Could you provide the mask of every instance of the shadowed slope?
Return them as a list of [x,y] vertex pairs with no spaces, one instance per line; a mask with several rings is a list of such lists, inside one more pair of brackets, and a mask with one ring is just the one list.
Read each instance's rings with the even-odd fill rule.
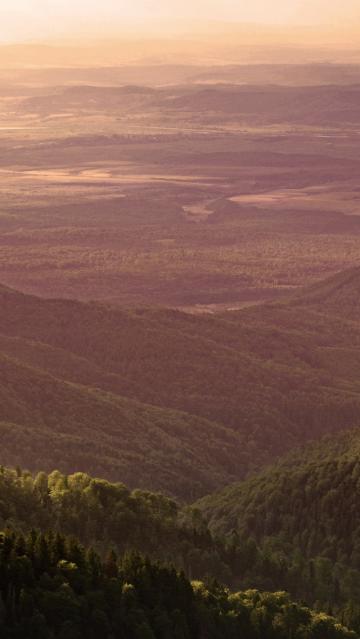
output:
[[187,498],[212,490],[220,483],[225,484],[237,476],[238,459],[241,443],[238,435],[205,420],[178,412],[149,407],[93,388],[66,382],[0,354],[1,462],[30,467],[34,470],[59,468],[67,472],[84,470],[112,479],[122,480],[132,486],[152,487]]
[[305,557],[320,555],[335,561],[342,561],[359,570],[358,538],[360,523],[358,500],[360,476],[360,429],[354,429],[322,440],[291,453],[278,464],[265,470],[255,477],[228,487],[199,501],[196,505],[204,515],[213,532],[225,534],[235,530],[241,535],[253,537],[261,545],[271,538],[282,540],[286,553],[298,548]]
[[[95,447],[109,436],[122,438],[115,447],[122,460],[137,451],[137,465],[121,466],[122,475],[84,461],[83,470],[139,485],[167,489],[183,496],[192,497],[191,480],[199,494],[245,475],[248,471],[270,462],[299,443],[358,423],[360,407],[360,326],[306,303],[307,292],[285,303],[270,304],[221,316],[193,316],[167,309],[122,310],[97,304],[55,299],[47,300],[0,288],[0,349],[6,362],[12,362],[12,377],[8,385],[0,418],[6,422],[46,426],[58,434],[83,432]],[[129,399],[159,407],[155,409],[144,406],[141,420],[132,410]],[[25,370],[31,381],[42,376],[34,393],[28,394],[29,382],[15,383],[23,378]],[[156,415],[161,415],[162,435],[154,439],[146,430],[158,424]],[[120,407],[125,403],[131,413],[125,432]],[[195,468],[194,458],[202,476],[186,478],[189,468]],[[20,462],[29,465],[25,451]],[[63,470],[75,470],[73,462]],[[13,411],[4,412],[10,401]],[[53,400],[65,393],[66,400]],[[3,463],[16,463],[13,456]],[[174,410],[188,413],[179,417]],[[106,468],[116,468],[113,460]],[[167,437],[173,437],[171,449]],[[178,454],[181,462],[173,464]],[[143,465],[148,468],[146,480]]]

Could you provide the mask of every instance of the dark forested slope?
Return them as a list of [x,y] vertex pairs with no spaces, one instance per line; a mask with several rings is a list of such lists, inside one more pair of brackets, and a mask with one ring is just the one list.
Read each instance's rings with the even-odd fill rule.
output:
[[[360,472],[360,431],[356,429],[333,437],[328,437],[297,452],[291,453],[280,463],[243,482],[234,485],[199,501],[197,505],[213,533],[247,539],[252,538],[257,545],[267,552],[268,559],[279,566],[280,555],[294,560],[294,573],[304,570],[306,563],[317,557],[322,557],[323,579],[327,579],[330,590],[329,599],[340,599],[340,585],[344,593],[356,599],[360,596],[360,513],[359,506]],[[352,570],[344,584],[345,565]],[[307,580],[311,578],[310,563],[306,564]],[[297,576],[298,588],[305,573]],[[308,584],[308,596],[312,596],[312,586]],[[312,579],[316,580],[314,569]]]
[[278,536],[308,557],[320,554],[336,561],[345,561],[360,569],[360,513],[359,509],[360,471],[360,430],[356,429],[334,436],[325,438],[298,451],[294,451],[277,464],[246,480],[228,487],[199,501],[198,505],[213,531],[230,534],[234,529],[241,535],[250,536],[260,542],[269,537]]
[[196,506],[210,527],[213,535],[220,535],[226,543],[238,548],[247,543],[252,559],[248,566],[243,565],[241,585],[250,585],[260,587],[283,588],[290,591],[293,596],[321,606],[351,620],[353,626],[360,628],[360,518],[359,502],[360,472],[360,431],[357,429],[324,439],[290,454],[280,463],[243,482],[234,485],[199,501]]
[[[317,610],[333,611],[340,620],[358,631],[360,627],[357,578],[359,573],[345,564],[334,563],[321,557],[309,560],[290,555],[288,542],[282,538],[277,549],[274,541],[267,547],[252,538],[233,534],[226,539],[214,538],[196,513],[182,513],[175,502],[161,495],[139,490],[129,491],[123,484],[114,484],[79,473],[69,476],[53,471],[49,476],[42,472],[33,477],[30,473],[0,468],[0,527],[17,530],[16,551],[12,555],[19,569],[25,565],[24,552],[29,548],[33,559],[39,551],[46,575],[54,577],[55,566],[50,562],[59,555],[52,548],[66,548],[58,533],[72,535],[71,545],[63,559],[77,565],[71,567],[60,558],[57,567],[76,580],[69,582],[73,590],[86,556],[94,558],[91,553],[85,556],[79,548],[75,551],[74,534],[87,546],[95,546],[107,567],[114,566],[114,558],[108,552],[110,547],[123,556],[124,551],[146,552],[153,560],[160,559],[174,564],[192,578],[204,578],[212,584],[214,576],[236,589],[254,587],[276,590],[288,589],[298,598],[316,606]],[[268,597],[251,590],[245,596],[266,603]],[[2,555],[9,566],[8,550],[15,537],[8,535],[6,550]],[[3,601],[5,607],[10,606],[12,600],[6,591]],[[268,635],[263,626],[255,636],[260,638]],[[212,593],[226,594],[224,590],[212,585]],[[25,590],[33,588],[33,578],[25,583]],[[84,596],[88,583],[81,580],[81,590]],[[274,596],[284,602],[290,599],[282,594]],[[22,610],[21,606],[15,616],[17,621],[21,620]],[[40,529],[46,536],[39,537],[33,529]],[[322,637],[327,628],[318,627]],[[51,584],[43,576],[41,584]],[[7,617],[7,623],[11,625],[14,617]],[[222,628],[223,636],[227,636],[228,629]],[[55,582],[49,590],[56,593]],[[328,619],[321,613],[317,619]],[[35,565],[38,569],[40,559],[36,559]],[[142,573],[150,563],[143,564]],[[17,572],[16,585],[21,576]],[[0,582],[5,572],[0,572]],[[56,533],[47,534],[52,528]],[[33,599],[38,602],[35,593]]]
[[[113,483],[78,472],[72,475],[65,475],[56,470],[47,475],[44,471],[34,475],[18,468],[16,470],[0,467],[0,529],[10,527],[25,534],[36,528],[44,532],[53,529],[64,534],[76,536],[85,545],[94,547],[103,557],[110,546],[122,554],[127,551],[137,551],[146,554],[154,559],[173,563],[190,577],[198,579],[210,574],[223,582],[236,586],[236,580],[231,565],[233,555],[220,540],[215,540],[203,522],[195,517],[188,522],[177,502],[161,494],[137,489],[132,491],[123,484]],[[247,552],[244,547],[239,552]]]
[[0,632],[4,639],[81,639],[156,639],[201,639],[208,636],[214,639],[234,639],[239,637],[258,639],[303,636],[313,639],[320,636],[324,639],[355,639],[356,635],[328,616],[315,613],[303,605],[293,603],[286,593],[261,593],[254,590],[232,594],[216,584],[207,587],[201,582],[191,584],[183,575],[176,572],[173,568],[151,563],[139,556],[130,556],[119,562],[111,551],[103,563],[92,550],[86,550],[75,540],[52,533],[44,535],[33,532],[26,538],[8,532],[0,535]]

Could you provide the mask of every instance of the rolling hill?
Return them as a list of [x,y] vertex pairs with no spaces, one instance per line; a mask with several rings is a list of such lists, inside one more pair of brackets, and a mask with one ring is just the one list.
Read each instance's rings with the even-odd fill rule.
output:
[[[360,323],[347,319],[348,309],[344,303],[336,316],[332,303],[309,304],[312,289],[289,300],[217,316],[192,316],[174,310],[154,309],[125,310],[98,304],[56,299],[41,299],[2,287],[0,291],[1,421],[9,425],[2,430],[3,462],[41,470],[46,449],[46,471],[56,467],[67,472],[82,470],[137,486],[166,491],[190,500],[240,478],[302,442],[358,424],[360,412]],[[343,274],[343,295],[351,301],[351,289],[356,294],[360,271]],[[332,280],[321,285],[332,297]]]
[[[0,468],[0,529],[14,529],[30,539],[34,529],[75,536],[87,547],[92,546],[104,560],[110,547],[122,556],[130,552],[142,552],[152,559],[170,562],[185,573],[188,578],[209,580],[209,575],[234,589],[287,590],[297,599],[326,612],[332,612],[344,623],[360,631],[358,602],[360,578],[358,546],[359,518],[357,504],[359,461],[360,431],[354,431],[332,438],[295,453],[276,466],[243,483],[202,500],[192,507],[181,509],[177,503],[163,495],[140,490],[130,491],[125,485],[94,478],[84,473],[65,475],[56,470],[47,475],[41,472],[34,476],[25,471]],[[201,512],[209,518],[212,532],[201,517]]]
[[243,563],[242,584],[263,588],[270,584],[274,588],[287,589],[295,597],[311,602],[319,601],[325,610],[337,610],[340,616],[350,614],[354,625],[358,626],[360,609],[357,604],[360,594],[360,527],[359,504],[360,468],[360,430],[356,429],[329,437],[290,454],[276,465],[268,468],[257,475],[200,500],[196,505],[198,516],[203,516],[213,535],[219,536],[235,546],[245,547],[249,544],[251,560],[248,565]]
[[345,561],[360,569],[358,550],[360,525],[358,502],[360,471],[360,429],[353,429],[334,436],[329,436],[290,453],[277,464],[244,481],[228,487],[197,502],[198,506],[215,533],[230,533],[236,529],[240,535],[251,536],[261,544],[269,537],[286,537],[288,547],[299,548],[305,557],[320,555],[336,561]]
[[206,420],[183,413],[149,406],[89,387],[62,380],[7,356],[0,355],[1,455],[2,462],[38,469],[51,470],[55,467],[67,472],[83,470],[112,479],[120,479],[134,486],[161,489],[188,499],[215,488],[219,482],[225,484],[238,476],[238,454],[240,439],[237,434]]
[[[335,614],[340,621],[359,631],[359,591],[360,587],[358,489],[360,473],[360,430],[354,430],[321,441],[291,454],[281,462],[254,477],[201,500],[191,507],[181,509],[177,503],[162,495],[139,490],[131,491],[124,485],[94,478],[84,473],[65,475],[56,470],[47,475],[41,472],[34,476],[25,471],[0,468],[0,528],[15,529],[30,539],[34,529],[75,536],[88,547],[92,546],[106,559],[109,546],[122,555],[126,552],[145,552],[151,559],[171,562],[193,579],[208,579],[209,575],[234,589],[287,590],[297,599],[328,613]],[[210,530],[207,525],[204,517],[209,520]]]
[[62,112],[78,109],[80,104],[84,112],[109,111],[147,113],[161,114],[174,112],[198,117],[199,113],[213,119],[215,113],[220,123],[230,117],[245,123],[254,125],[288,123],[314,126],[325,125],[338,126],[342,124],[353,125],[358,123],[360,117],[359,102],[360,89],[358,84],[343,86],[332,85],[316,86],[281,86],[273,84],[261,84],[257,86],[217,83],[210,86],[200,84],[153,88],[145,87],[81,86],[54,88],[50,87],[50,94],[23,99],[19,104],[19,111],[37,113],[43,115],[55,110]]
[[304,291],[303,295],[298,296],[298,304],[304,307],[312,307],[319,311],[324,312],[358,322],[360,317],[360,269],[357,267],[338,274],[324,282],[313,285]]

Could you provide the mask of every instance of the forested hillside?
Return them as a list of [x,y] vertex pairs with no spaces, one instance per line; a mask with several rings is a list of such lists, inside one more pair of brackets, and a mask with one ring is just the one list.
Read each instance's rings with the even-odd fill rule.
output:
[[0,354],[0,423],[1,461],[8,464],[48,470],[58,467],[64,472],[85,471],[112,479],[120,479],[134,487],[160,489],[190,500],[238,478],[238,453],[242,441],[237,433],[193,415],[149,406],[109,393],[56,378],[34,366],[25,365],[17,359]]
[[[1,362],[0,374],[2,462],[50,472],[50,476],[3,470],[0,479],[2,524],[26,533],[31,527],[79,536],[83,544],[95,546],[104,558],[108,546],[121,554],[129,549],[145,552],[154,560],[170,560],[190,578],[203,579],[209,574],[234,589],[285,590],[317,610],[336,615],[340,621],[360,632],[360,560],[358,502],[360,431],[334,433],[360,423],[360,323],[355,311],[360,274],[356,269],[279,302],[216,316],[195,316],[164,309],[123,310],[94,303],[41,299],[1,288],[0,344]],[[185,509],[162,495],[132,490],[78,473],[71,476],[52,471],[54,467],[67,474],[79,470],[137,487],[158,490],[189,501],[231,483],[229,487]],[[297,445],[328,433],[327,437],[241,483],[232,484]]]
[[297,636],[312,639],[320,636],[324,639],[356,639],[356,634],[349,631],[329,616],[315,613],[302,605],[293,603],[285,593],[260,593],[254,590],[232,594],[215,584],[208,586],[198,582],[191,585],[182,574],[177,573],[173,568],[151,563],[139,556],[129,556],[118,562],[115,554],[111,551],[103,563],[91,549],[86,551],[76,541],[54,533],[43,535],[33,532],[27,538],[8,532],[0,535],[0,632],[4,639],[79,639],[124,639],[154,639],[158,637],[165,639],[200,639],[207,636],[216,639],[243,637],[254,639],[271,636],[275,639]]
[[318,553],[336,560],[354,561],[359,568],[356,550],[360,521],[360,515],[357,511],[357,503],[360,484],[360,429],[355,429],[336,436],[326,437],[316,444],[312,444],[291,453],[278,463],[247,480],[230,486],[223,490],[200,500],[198,504],[214,531],[224,533],[236,530],[241,534],[250,535],[259,541],[269,536],[285,534],[294,547],[300,547],[306,557]]
[[279,464],[266,470],[254,477],[201,500],[196,505],[208,523],[213,534],[227,537],[229,543],[241,544],[252,539],[255,559],[247,571],[249,581],[262,587],[281,587],[290,590],[293,595],[311,602],[321,602],[330,610],[350,610],[355,624],[360,623],[360,552],[359,533],[360,529],[359,500],[360,472],[360,431],[356,430],[333,437],[329,437],[296,453],[292,453]]
[[[307,307],[308,291],[288,301],[269,304],[219,316],[195,316],[164,309],[121,310],[103,305],[65,300],[46,300],[18,293],[3,287],[0,291],[1,420],[9,424],[1,430],[4,463],[51,471],[55,466],[64,472],[85,471],[136,486],[165,491],[190,500],[243,477],[299,443],[358,423],[360,410],[360,322],[335,316],[323,303]],[[360,276],[356,270],[341,278],[345,298],[355,297]],[[330,282],[323,285],[330,298],[334,285]],[[40,463],[46,450],[46,462]],[[342,311],[349,316],[345,303]]]
[[[104,560],[110,547],[120,556],[128,552],[146,553],[151,559],[173,564],[191,579],[216,579],[233,590],[255,588],[274,591],[287,590],[296,599],[327,613],[333,613],[344,623],[360,632],[360,575],[357,538],[359,526],[356,504],[356,469],[347,451],[359,448],[360,436],[356,433],[320,444],[285,460],[282,464],[253,479],[197,503],[195,507],[182,509],[176,502],[162,495],[139,490],[131,491],[122,484],[114,484],[79,473],[67,476],[55,471],[48,475],[39,472],[36,476],[21,470],[0,469],[0,529],[9,527],[26,536],[31,530],[38,529],[44,532],[51,530],[77,537],[87,547],[93,547]],[[302,489],[307,498],[300,505],[298,494]],[[339,494],[334,495],[334,486],[338,486]],[[292,470],[295,461],[300,471]],[[332,499],[331,508],[325,505]],[[210,530],[205,522],[209,518]],[[328,468],[327,477],[323,468]]]
[[57,471],[47,474],[41,472],[34,476],[25,471],[4,468],[0,468],[0,528],[11,527],[24,534],[33,529],[40,529],[44,532],[50,529],[54,529],[64,534],[77,536],[84,545],[93,547],[104,557],[109,547],[114,547],[119,555],[129,551],[140,551],[155,559],[173,562],[190,577],[201,578],[210,573],[220,580],[230,582],[231,568],[225,545],[213,538],[203,522],[195,517],[193,521],[187,522],[178,503],[161,494],[137,489],[132,491],[122,484],[111,483],[79,472],[73,475],[64,475]]
[[11,528],[26,535],[33,528],[46,532],[51,528],[64,534],[75,536],[85,545],[94,547],[103,558],[110,546],[121,555],[129,551],[139,551],[154,559],[173,563],[190,578],[199,579],[210,576],[234,588],[241,587],[244,583],[243,576],[254,560],[256,552],[252,541],[244,540],[234,545],[233,539],[215,538],[196,509],[182,509],[178,503],[159,493],[137,490],[130,491],[126,486],[94,478],[84,473],[64,475],[57,471],[47,474],[41,472],[34,476],[20,469],[13,470],[2,467],[0,471],[0,528]]

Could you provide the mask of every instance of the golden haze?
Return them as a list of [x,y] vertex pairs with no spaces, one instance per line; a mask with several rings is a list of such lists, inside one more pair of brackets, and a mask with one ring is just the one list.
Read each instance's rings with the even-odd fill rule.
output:
[[[334,0],[330,3],[324,0],[254,0],[250,3],[236,0],[200,0],[194,2],[187,0],[102,0],[51,0],[2,0],[0,8],[0,42],[43,41],[53,41],[57,38],[84,38],[94,34],[98,37],[121,34],[130,37],[141,34],[141,37],[168,36],[176,32],[196,33],[213,31],[224,32],[227,28],[226,24],[257,24],[282,27],[271,31],[266,37],[281,43],[285,39],[309,39],[321,45],[338,42],[345,43],[351,41],[355,43],[360,31],[360,8],[358,0]],[[305,25],[307,29],[297,30]]]

